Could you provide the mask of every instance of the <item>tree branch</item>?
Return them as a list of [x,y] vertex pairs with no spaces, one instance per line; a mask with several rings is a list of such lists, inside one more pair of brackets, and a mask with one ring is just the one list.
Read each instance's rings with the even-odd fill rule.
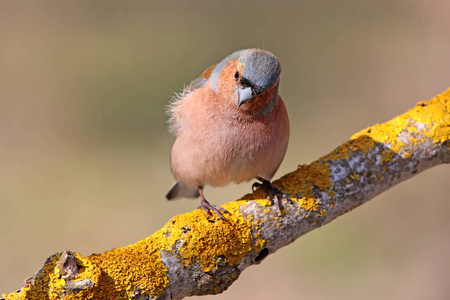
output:
[[132,245],[85,257],[80,254],[67,251],[49,257],[42,268],[17,292],[4,295],[5,299],[88,299],[181,299],[187,296],[221,293],[231,285],[245,268],[261,262],[265,257],[310,231],[323,225],[366,202],[391,187],[435,165],[450,162],[450,89],[432,99],[421,102],[407,112],[383,124],[377,124],[359,132],[329,154],[284,176],[273,184],[292,197],[293,203],[283,200],[283,210],[279,211],[277,205],[270,205],[263,192],[259,189],[239,200],[226,203],[223,207],[229,211],[228,222],[220,221],[214,213],[206,217],[202,209],[174,217],[161,229],[149,237]]

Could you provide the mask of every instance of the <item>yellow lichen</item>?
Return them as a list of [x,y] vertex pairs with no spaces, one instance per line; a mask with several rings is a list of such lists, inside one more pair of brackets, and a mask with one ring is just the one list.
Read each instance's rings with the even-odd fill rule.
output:
[[[349,152],[360,150],[366,153],[375,146],[375,142],[387,145],[392,152],[397,153],[404,151],[405,143],[399,139],[399,135],[403,132],[407,132],[421,135],[431,139],[436,143],[441,143],[450,140],[450,89],[430,100],[421,102],[407,112],[387,122],[369,127],[353,135],[350,140],[337,148],[328,155],[320,159],[324,161],[349,158]],[[410,137],[409,140],[411,146],[415,146],[420,141],[422,144],[426,139]],[[389,161],[394,156],[385,154],[383,157],[383,162]],[[421,131],[416,127],[419,122]],[[403,157],[408,157],[411,155],[407,153]]]
[[239,206],[246,203],[245,201],[236,201],[225,204],[224,208],[228,210],[231,214],[226,214],[227,222],[220,220],[214,215],[205,216],[204,210],[199,210],[172,218],[160,232],[160,244],[162,248],[167,251],[173,251],[176,242],[180,243],[180,254],[186,266],[194,262],[199,263],[204,272],[208,272],[217,267],[217,257],[222,257],[225,262],[231,265],[238,264],[243,257],[251,250],[251,245],[252,237],[250,233],[251,224],[249,220],[244,220],[239,211]]
[[145,294],[148,294],[154,297],[160,294],[165,290],[169,283],[167,277],[167,269],[161,260],[161,254],[158,248],[158,237],[157,233],[132,245],[111,250],[104,253],[91,255],[89,259],[97,268],[102,270],[108,275],[109,283],[106,277],[103,278],[103,283],[105,287],[100,286],[96,294],[100,294],[107,299],[112,299],[119,296],[125,289],[131,299],[133,292],[138,290]]
[[267,243],[267,241],[263,239],[260,239],[255,242],[254,247],[256,251],[260,251]]
[[334,150],[329,154],[321,158],[320,160],[325,161],[332,161],[338,159],[343,159],[348,158],[350,153],[358,150],[363,152],[367,154],[374,146],[374,141],[370,138],[363,135],[359,138],[351,139]]
[[61,279],[60,280],[59,271],[55,272],[55,267],[60,255],[56,255],[51,258],[49,262],[45,264],[44,269],[35,277],[34,281],[27,286],[23,288],[17,293],[12,293],[8,295],[3,295],[7,300],[44,299],[60,299],[59,295],[61,294],[62,288],[65,284],[65,280]]
[[308,211],[317,211],[318,207],[319,209],[319,204],[316,199],[311,197],[312,198],[301,198],[299,202],[300,202],[300,208],[301,208]]
[[382,124],[377,124],[358,133],[354,134],[351,138],[351,140],[357,140],[363,138],[367,139],[368,138],[373,142],[383,143],[388,145],[390,150],[396,153],[400,152],[405,145],[402,141],[398,139],[398,135],[406,128],[410,122],[402,116],[397,117],[390,121],[386,122]]
[[[279,181],[284,188],[284,192],[285,192],[291,195],[291,200],[295,201],[299,201],[301,200],[293,197],[298,194],[304,197],[312,197],[313,195],[312,191],[314,187],[316,187],[324,191],[331,188],[331,181],[329,178],[330,172],[328,164],[316,161],[309,165],[303,165],[299,166],[297,170],[282,177]],[[274,182],[277,183],[278,181]]]
[[393,153],[389,151],[383,150],[381,156],[381,161],[382,163],[386,163],[392,161],[392,160],[394,157]]
[[437,96],[430,100],[421,102],[407,112],[413,120],[419,123],[426,124],[427,128],[424,133],[427,138],[431,138],[436,143],[441,143],[450,140],[450,89],[445,92]]
[[[403,141],[399,140],[399,136],[403,131],[418,134],[430,138],[436,143],[441,143],[450,140],[450,90],[446,91],[430,100],[421,102],[407,112],[389,121],[382,124],[377,124],[362,131],[352,136],[351,139],[355,140],[360,138],[366,136],[376,142],[388,145],[390,150],[396,153],[400,152],[404,149],[405,145]],[[419,139],[412,137],[408,139],[412,146],[417,145]],[[421,131],[418,130],[417,124],[420,125]],[[421,138],[420,142],[425,142]]]
[[[136,289],[153,297],[161,294],[169,284],[167,277],[167,269],[161,261],[161,251],[173,251],[177,249],[186,266],[192,263],[198,263],[204,272],[212,271],[222,261],[231,265],[239,263],[246,253],[252,250],[250,229],[253,216],[249,215],[246,221],[239,212],[240,205],[244,205],[247,201],[234,201],[224,206],[231,214],[226,214],[227,222],[218,219],[214,213],[206,216],[204,210],[196,210],[192,212],[174,217],[160,230],[151,236],[132,245],[88,257],[92,262],[105,271],[115,289],[109,289],[109,294],[104,297],[115,298],[125,290],[131,295]],[[264,199],[264,204],[268,201]]]
[[327,211],[326,209],[321,209],[320,211],[316,213],[316,216],[320,216],[321,217],[325,215]]

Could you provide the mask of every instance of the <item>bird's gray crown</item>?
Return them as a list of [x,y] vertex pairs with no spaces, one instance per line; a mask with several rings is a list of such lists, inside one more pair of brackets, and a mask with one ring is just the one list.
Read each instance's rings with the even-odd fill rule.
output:
[[244,65],[241,76],[247,80],[257,89],[263,91],[269,88],[278,82],[281,71],[281,66],[277,58],[271,53],[267,51],[258,49],[249,49],[242,52],[239,57],[239,61]]
[[243,66],[241,77],[244,78],[251,83],[254,87],[263,91],[272,86],[277,82],[278,82],[281,71],[281,66],[277,58],[273,54],[268,51],[260,49],[243,49],[245,50],[240,50],[233,53],[221,61],[214,69],[209,79],[212,87],[217,92],[217,83],[221,72],[228,62],[236,58]]

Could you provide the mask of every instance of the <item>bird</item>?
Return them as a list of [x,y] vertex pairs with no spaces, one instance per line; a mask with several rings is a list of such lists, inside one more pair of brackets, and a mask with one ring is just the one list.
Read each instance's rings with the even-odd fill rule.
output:
[[218,63],[208,68],[171,101],[167,110],[169,117],[169,131],[176,136],[170,155],[170,167],[176,181],[165,196],[169,200],[184,198],[201,198],[200,208],[204,209],[207,215],[212,211],[222,220],[227,221],[223,214],[229,212],[208,202],[204,195],[204,186],[222,187],[232,183],[237,184],[255,179],[262,183],[253,183],[252,188],[262,186],[267,194],[275,195],[282,193],[270,182],[284,158],[288,146],[290,130],[289,118],[286,106],[278,91],[280,81],[281,65],[275,55],[264,49],[252,48],[236,51]]

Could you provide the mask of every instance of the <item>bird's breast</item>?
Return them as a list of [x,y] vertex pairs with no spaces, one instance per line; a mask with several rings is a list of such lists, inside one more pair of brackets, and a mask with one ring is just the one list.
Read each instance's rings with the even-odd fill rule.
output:
[[257,176],[271,179],[281,163],[287,147],[289,132],[289,126],[286,110],[280,97],[282,107],[277,106],[268,114],[258,117],[253,117],[241,114],[237,111],[231,111],[225,107],[215,105],[211,102],[204,102],[200,107],[196,107],[196,111],[183,121],[183,127],[180,131],[172,150],[171,160],[172,170],[176,179],[188,186],[201,186],[206,185],[223,186],[233,182],[238,183],[250,180]]

